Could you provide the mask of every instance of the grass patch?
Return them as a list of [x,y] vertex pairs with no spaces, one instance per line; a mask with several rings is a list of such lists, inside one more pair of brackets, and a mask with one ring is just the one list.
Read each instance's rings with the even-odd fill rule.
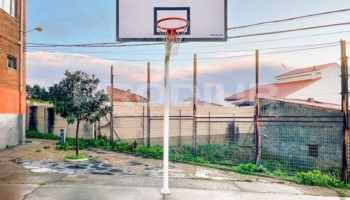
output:
[[34,151],[38,153],[42,151],[39,149],[38,150]]
[[80,159],[89,158],[89,156],[84,154],[81,154],[77,155],[69,155],[64,158],[71,160],[76,160]]
[[46,185],[46,183],[44,182],[39,184],[42,186]]
[[42,148],[46,149],[50,149],[50,146],[45,146]]
[[44,101],[36,99],[28,98],[27,101],[31,102],[29,103],[34,103],[45,104],[49,105],[51,103],[48,101]]

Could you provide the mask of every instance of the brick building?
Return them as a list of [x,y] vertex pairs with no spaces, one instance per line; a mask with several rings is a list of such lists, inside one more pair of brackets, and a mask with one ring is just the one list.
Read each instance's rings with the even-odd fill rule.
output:
[[26,59],[25,54],[21,52],[22,44],[24,45],[26,40],[24,34],[21,34],[26,27],[26,0],[0,0],[0,149],[5,148],[7,144],[9,146],[18,144],[24,142],[24,125],[26,109],[26,92],[25,88],[26,84]]

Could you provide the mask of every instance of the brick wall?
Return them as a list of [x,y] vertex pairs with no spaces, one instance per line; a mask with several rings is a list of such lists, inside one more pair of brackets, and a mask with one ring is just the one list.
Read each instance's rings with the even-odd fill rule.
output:
[[[15,145],[24,141],[22,136],[23,132],[21,124],[22,115],[18,114],[25,114],[26,110],[26,95],[25,91],[26,79],[26,57],[24,53],[23,58],[23,66],[22,73],[23,87],[23,92],[20,92],[19,84],[20,76],[19,69],[20,71],[20,43],[19,45],[20,37],[20,0],[16,0],[16,6],[15,15],[14,17],[0,8],[0,149],[5,147],[7,145]],[[10,55],[16,58],[16,66],[17,70],[7,69],[7,56]],[[24,31],[26,27],[26,0],[23,0],[24,4],[23,19]],[[25,43],[25,36],[24,39],[24,45]]]
[[[16,13],[14,17],[5,12],[4,10],[0,9],[0,49],[1,47],[0,56],[0,88],[2,89],[0,92],[0,97],[4,97],[6,96],[12,99],[21,99],[21,101],[17,100],[17,102],[21,102],[22,106],[21,113],[25,113],[25,101],[26,69],[26,58],[24,54],[23,59],[23,91],[24,95],[21,96],[19,91],[20,67],[20,43],[19,45],[20,37],[20,0],[16,0]],[[6,101],[0,105],[0,113],[19,113],[19,104],[14,106],[13,107],[12,102]],[[17,70],[12,70],[7,68],[7,56],[10,55],[15,57],[17,62]],[[26,0],[24,0],[24,29],[25,31],[26,17]],[[8,110],[9,107],[13,108],[12,110]],[[25,43],[25,36],[24,38],[24,45]],[[10,106],[6,104],[11,104]]]

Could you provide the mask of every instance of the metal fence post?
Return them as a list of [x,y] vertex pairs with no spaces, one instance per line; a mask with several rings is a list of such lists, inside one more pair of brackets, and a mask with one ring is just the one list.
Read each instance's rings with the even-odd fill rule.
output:
[[182,129],[181,131],[182,127],[181,128],[182,124],[182,115],[181,110],[180,108],[180,112],[179,125],[179,145],[181,148],[182,144],[182,131],[181,133]]
[[150,133],[151,127],[150,129],[151,124],[151,120],[149,116],[147,118],[147,134],[148,132],[147,141],[147,147],[150,148],[151,138],[150,137]]
[[210,124],[211,118],[210,120],[211,114],[209,110],[209,138],[208,142],[210,146],[211,142],[211,122]]
[[113,145],[114,140],[113,137],[113,129],[114,131],[113,126],[113,94],[114,90],[113,79],[114,74],[113,76],[113,66],[111,66],[111,109],[112,107],[110,114],[110,145]]
[[147,65],[147,147],[150,148],[150,62],[148,62]]
[[260,143],[259,124],[259,50],[256,50],[255,56],[256,56],[256,88],[255,107],[255,117],[254,115],[255,121],[255,144],[256,152],[255,150],[256,156],[256,164],[257,166],[260,165],[261,159]]
[[346,47],[346,41],[342,40],[340,41],[341,45],[341,86],[342,92],[341,97],[342,95],[342,105],[343,123],[343,127],[342,131],[343,135],[343,152],[342,163],[343,181],[346,182],[348,181],[348,153],[349,149],[348,136],[348,68],[347,64]]
[[193,157],[196,157],[197,151],[197,139],[196,122],[196,105],[197,95],[196,91],[197,87],[197,56],[198,55],[194,54],[194,71],[193,88],[193,97],[192,101],[193,105]]

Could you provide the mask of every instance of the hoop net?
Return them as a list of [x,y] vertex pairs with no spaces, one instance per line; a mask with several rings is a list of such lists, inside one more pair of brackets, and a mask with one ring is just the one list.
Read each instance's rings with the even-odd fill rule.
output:
[[189,21],[185,19],[177,17],[167,17],[169,18],[164,18],[157,21],[157,27],[159,32],[163,37],[163,41],[165,45],[165,49],[166,55],[175,56],[178,54],[179,47],[185,33],[189,24]]

